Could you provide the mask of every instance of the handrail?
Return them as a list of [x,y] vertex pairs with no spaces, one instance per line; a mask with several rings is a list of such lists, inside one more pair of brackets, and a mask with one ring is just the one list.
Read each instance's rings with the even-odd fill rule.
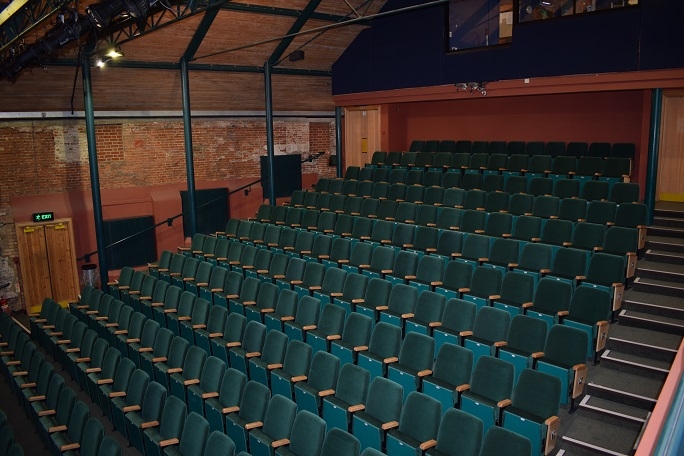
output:
[[[185,211],[158,223],[153,226],[143,229],[104,247],[107,249],[129,240],[158,227],[165,224],[172,226],[174,220],[189,213],[189,211]],[[249,188],[254,185],[260,184],[265,179],[259,178],[236,189],[229,192],[227,195],[218,197],[196,207],[199,208],[212,204],[222,199],[230,197],[230,195]],[[312,162],[326,153],[322,151],[304,158],[296,165],[298,166],[307,162]],[[78,261],[90,262],[90,257],[98,253],[98,249],[94,251],[89,252],[76,259]],[[293,165],[285,169],[290,169],[296,167]]]

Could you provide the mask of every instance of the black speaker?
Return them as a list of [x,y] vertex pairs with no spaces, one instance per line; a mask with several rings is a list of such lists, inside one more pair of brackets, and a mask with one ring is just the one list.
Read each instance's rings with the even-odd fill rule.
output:
[[103,221],[103,232],[105,245],[109,245],[135,234],[132,238],[114,245],[106,249],[106,256],[109,269],[119,269],[125,266],[139,266],[156,261],[157,256],[154,220],[152,216],[145,216],[132,218]]
[[[197,233],[209,234],[224,230],[230,215],[230,208],[228,198],[228,188],[217,188],[213,189],[195,190],[197,211]],[[189,210],[188,191],[181,191],[184,231],[184,236],[187,237],[191,236],[190,230],[189,215],[185,212]]]
[[[278,155],[274,156],[275,190],[276,197],[290,197],[295,190],[302,190],[302,177],[301,154],[293,155]],[[261,172],[261,182],[264,198],[268,198],[270,193],[270,186],[268,168],[268,156],[260,156]]]

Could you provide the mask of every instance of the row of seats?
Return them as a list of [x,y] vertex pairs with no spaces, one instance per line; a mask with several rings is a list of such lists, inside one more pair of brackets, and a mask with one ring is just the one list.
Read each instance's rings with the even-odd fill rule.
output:
[[[190,359],[195,360],[199,357],[196,356],[191,356],[193,357],[187,356],[189,357],[185,359]],[[325,371],[325,369],[313,369],[312,367],[312,371],[314,371],[318,372],[322,370]],[[185,373],[187,369],[186,370],[186,366],[183,367],[183,372]],[[430,354],[430,359],[432,359],[432,354]],[[317,307],[320,304],[316,304]],[[155,346],[156,348],[156,344],[155,342]],[[401,360],[401,356],[400,354],[400,358]],[[298,357],[296,358],[300,358],[302,357]],[[201,385],[201,381],[200,379],[200,383]],[[172,389],[173,391],[173,386]]]
[[[3,374],[7,377],[15,396],[20,400],[27,414],[32,421],[46,448],[54,455],[117,456],[122,455],[122,449],[112,437],[104,435],[103,422],[91,415],[89,405],[77,399],[76,392],[65,384],[64,378],[55,372],[54,367],[37,348],[23,329],[8,316],[4,314],[0,318],[0,333],[3,347],[2,364]],[[51,331],[54,343],[61,344],[65,343],[58,331]],[[23,455],[23,450],[11,447],[7,454]],[[6,438],[12,433],[2,430],[0,434],[0,441],[7,442]]]
[[[140,413],[141,427],[146,429],[143,434],[143,450],[145,454],[167,454],[196,455],[221,454],[232,455],[236,446],[247,449],[254,455],[275,453],[285,455],[314,455],[325,454],[358,455],[361,442],[341,428],[333,427],[326,433],[326,421],[315,413],[302,409],[292,400],[278,394],[271,395],[269,388],[253,380],[248,381],[245,375],[233,368],[228,368],[211,355],[204,362],[198,382],[190,382],[186,393],[188,399],[201,393],[207,416],[193,410],[192,402],[171,394],[159,383],[136,377],[142,371],[136,370],[132,375],[123,358],[114,370],[114,385],[122,378],[131,376],[121,395],[133,410],[126,415]],[[502,454],[531,455],[529,440],[502,427],[491,428],[482,444],[483,423],[472,415],[453,409],[441,416],[439,403],[424,394],[412,393],[403,405],[401,386],[381,377],[369,385],[368,372],[349,364],[341,372],[340,381],[347,386],[338,387],[334,397],[338,399],[337,405],[351,404],[341,398],[349,399],[356,408],[357,417],[397,418],[375,430],[390,447],[382,447],[389,454],[406,454],[402,443],[414,447],[412,439],[419,438],[422,449],[435,448],[444,454],[485,455]],[[524,405],[525,394],[539,382],[549,382],[549,377],[531,371],[525,375],[530,378],[524,392],[514,394],[512,405],[520,395],[520,404]],[[462,425],[473,431],[463,442],[452,442],[449,434]],[[222,423],[225,414],[226,431],[211,428],[217,415]],[[508,410],[510,426],[515,426],[515,404]],[[431,419],[418,429],[414,425],[417,417]],[[383,454],[371,447],[362,454],[372,456]],[[111,370],[111,362],[102,361],[101,372]],[[332,394],[325,394],[326,401],[333,400]],[[81,346],[85,352],[90,345],[86,342]],[[361,406],[368,396],[367,408]],[[387,396],[393,399],[391,404],[386,403]],[[187,352],[186,359],[196,360]],[[372,427],[377,422],[371,419]]]
[[7,415],[0,408],[0,456],[24,456],[24,450],[20,443],[16,442],[13,429],[10,423],[8,423]]
[[558,141],[547,142],[539,141],[511,141],[507,142],[503,141],[435,140],[412,140],[408,150],[412,152],[431,152],[436,153],[440,152],[457,153],[484,153],[491,154],[495,153],[537,155],[547,154],[554,157],[565,155],[580,157],[584,156],[601,157],[617,157],[634,159],[635,153],[635,143],[619,143],[595,142],[590,144],[586,142],[571,142],[567,143]]
[[[463,210],[475,210],[485,213],[479,217],[487,217],[494,213],[503,213],[495,217],[511,220],[511,224],[520,216],[533,216],[545,219],[555,219],[566,220],[573,223],[586,222],[609,226],[614,225],[641,230],[638,238],[645,238],[647,207],[640,203],[626,203],[618,204],[607,201],[593,201],[571,198],[561,199],[551,196],[542,196],[534,197],[528,194],[515,194],[511,196],[503,192],[494,192],[488,193],[478,190],[451,189],[444,191],[439,188],[430,188],[424,200],[400,200],[367,198],[339,195],[327,199],[325,194],[315,200],[320,203],[310,207],[305,200],[302,205],[298,198],[291,201],[289,206],[279,206],[261,205],[256,215],[256,220],[272,224],[313,229],[325,222],[331,225],[337,220],[334,214],[344,214],[382,220],[388,220],[427,226],[439,226],[440,218],[455,215],[460,220]],[[334,213],[329,215],[320,215],[325,212]],[[306,192],[315,196],[316,192]],[[432,205],[428,203],[439,200]],[[436,192],[430,190],[442,190]]]
[[[432,352],[430,352],[429,359],[432,360]],[[312,366],[311,370],[321,371],[321,369],[313,369],[313,367]],[[401,362],[402,356],[400,354],[399,358],[401,364]],[[317,303],[316,302],[316,307],[317,307],[321,304]],[[580,353],[584,350],[580,349]],[[266,350],[264,347],[264,352],[266,352]],[[287,394],[287,390],[285,393]],[[333,305],[332,307],[334,307]],[[321,326],[320,324],[319,326]],[[372,346],[372,343],[371,344]],[[410,344],[409,345],[410,347]],[[185,372],[185,369],[184,370]]]
[[[618,184],[626,184],[630,183],[608,178],[601,180],[583,179],[579,174],[550,174],[546,172],[533,173],[529,172],[524,175],[507,173],[499,174],[462,173],[449,171],[445,173],[440,170],[429,170],[431,171],[395,169],[389,171],[384,168],[361,168],[355,179],[349,178],[351,171],[357,168],[349,167],[345,179],[333,178],[321,178],[315,185],[317,191],[321,193],[356,195],[365,197],[372,196],[379,198],[388,197],[388,185],[399,184],[410,186],[461,188],[465,190],[480,189],[487,191],[505,191],[509,193],[530,193],[534,195],[553,194],[560,197],[581,197],[590,200],[604,200],[610,198],[618,202],[636,202],[638,198],[638,184],[618,186],[619,192],[612,195],[612,189]],[[632,189],[625,193],[624,188]]]
[[[306,280],[307,286],[324,286],[326,267],[338,267],[349,273],[360,273],[369,277],[380,277],[394,283],[408,283],[420,290],[438,291],[449,297],[463,297],[453,291],[463,288],[474,288],[471,282],[477,266],[498,270],[498,274],[483,279],[480,286],[500,287],[504,276],[512,272],[528,275],[534,286],[544,277],[565,282],[573,289],[580,284],[605,289],[612,297],[613,311],[620,309],[625,279],[623,258],[617,255],[597,253],[588,258],[587,252],[573,248],[554,248],[550,245],[531,243],[521,246],[518,241],[511,239],[494,239],[478,234],[468,235],[463,241],[463,234],[445,230],[440,236],[433,228],[430,232],[418,232],[416,242],[434,233],[436,246],[413,252],[414,247],[399,243],[395,246],[353,241],[347,238],[335,238],[321,234],[314,238],[309,232],[299,232],[292,248],[274,243],[271,249],[260,249],[254,245],[249,245],[250,239],[231,243],[225,257],[212,258],[213,254],[205,252],[212,247],[200,245],[203,235],[198,235],[199,241],[195,242],[195,256],[209,255],[209,261],[246,275],[280,283]],[[167,251],[160,258],[160,266],[176,274],[175,281],[186,280],[186,286],[194,280],[210,281],[210,266],[204,264],[197,258],[186,259]],[[481,296],[501,294],[499,289],[477,289]],[[337,291],[344,293],[343,274],[339,272]],[[307,262],[322,263],[309,266],[309,273],[305,278]],[[208,242],[213,245],[212,237],[205,237]]]
[[[571,249],[584,251],[586,265],[595,253],[600,252],[622,257],[623,273],[619,282],[634,275],[637,254],[640,249],[639,229],[611,225],[606,231],[603,225],[583,222],[575,225],[566,220],[555,219],[545,220],[532,216],[521,216],[516,219],[509,214],[497,213],[489,214],[478,211],[443,208],[435,226],[426,226],[326,212],[322,213],[315,231],[307,231],[298,227],[282,226],[250,221],[242,221],[237,224],[229,222],[226,231],[217,236],[253,244],[258,247],[298,253],[314,251],[316,241],[323,233],[334,239],[342,237],[349,240],[338,244],[347,244],[347,249],[336,251],[336,255],[345,255],[337,259],[351,259],[351,247],[358,243],[393,246],[395,250],[410,250],[421,256],[425,254],[452,258],[456,256],[475,259],[495,257],[496,261],[506,260],[510,263],[517,263],[526,245],[532,243],[541,245],[530,249],[546,253],[536,261],[542,269],[550,269],[555,255],[560,250]],[[199,235],[191,249],[236,261],[242,253],[223,239],[215,239],[211,236]],[[327,255],[326,248],[332,253],[332,243],[327,243],[325,238],[320,240],[317,252]],[[480,247],[470,252],[477,252],[481,257],[470,256],[465,247],[466,241]],[[501,255],[505,250],[505,257],[490,255],[490,250],[496,243]],[[357,247],[364,250],[368,258],[373,247]],[[581,256],[576,252],[571,254],[566,252],[564,257]],[[231,247],[237,250],[231,253]]]

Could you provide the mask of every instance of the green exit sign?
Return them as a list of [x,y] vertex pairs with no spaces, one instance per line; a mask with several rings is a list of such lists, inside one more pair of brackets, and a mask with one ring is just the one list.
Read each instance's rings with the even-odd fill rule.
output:
[[50,221],[54,220],[54,213],[52,212],[43,212],[39,213],[34,213],[32,217],[33,218],[33,222],[39,222]]

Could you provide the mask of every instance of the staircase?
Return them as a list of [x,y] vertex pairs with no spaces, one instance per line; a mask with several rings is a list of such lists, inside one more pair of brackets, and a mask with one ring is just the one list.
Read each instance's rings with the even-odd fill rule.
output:
[[684,244],[684,205],[673,205],[657,203],[653,225],[648,229],[647,246],[637,264],[637,270],[632,285],[625,291],[623,305],[616,322],[611,325],[606,349],[600,358],[600,364],[590,367],[585,395],[574,414],[561,413],[561,422],[568,421],[561,431],[558,455],[609,455],[616,456],[633,454],[671,366],[684,333]]

